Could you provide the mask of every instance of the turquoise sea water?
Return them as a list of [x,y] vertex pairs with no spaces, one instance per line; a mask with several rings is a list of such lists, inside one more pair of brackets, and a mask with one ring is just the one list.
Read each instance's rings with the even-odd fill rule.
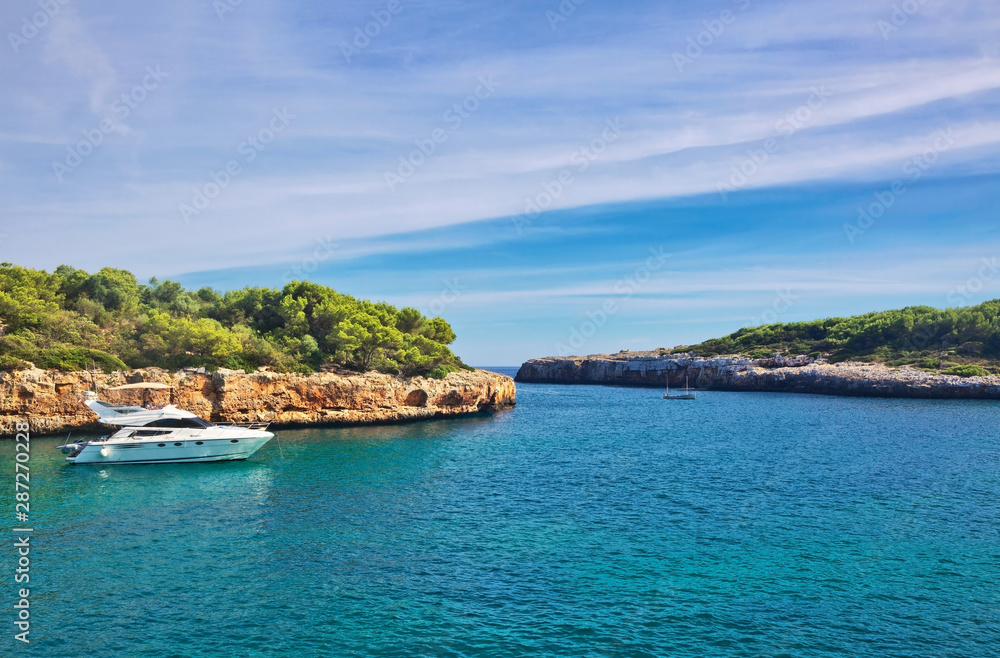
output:
[[[104,467],[66,465],[54,447],[58,439],[35,437],[32,444],[32,643],[27,650],[13,642],[13,537],[3,550],[2,652],[41,656],[478,655],[997,656],[1000,639],[1000,404],[989,402],[884,400],[772,394],[702,393],[696,402],[662,401],[659,390],[520,384],[517,409],[483,417],[387,427],[284,431],[248,462]],[[2,443],[2,471],[12,483],[13,443]]]

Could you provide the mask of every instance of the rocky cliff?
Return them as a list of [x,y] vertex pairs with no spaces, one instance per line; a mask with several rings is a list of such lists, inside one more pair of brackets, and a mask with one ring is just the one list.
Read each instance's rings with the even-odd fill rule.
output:
[[892,368],[877,364],[859,363],[842,363],[832,364],[806,357],[755,359],[739,356],[704,358],[691,355],[670,355],[657,352],[624,352],[616,354],[542,358],[529,360],[522,365],[515,378],[516,382],[539,383],[591,384],[661,387],[683,388],[687,379],[692,388],[713,390],[789,392],[852,396],[931,398],[1000,399],[1000,377],[962,377],[929,373],[909,367]]
[[[80,391],[97,389],[102,399],[121,404],[141,404],[140,391],[104,391],[108,387],[135,382],[159,382],[173,386],[176,405],[215,422],[271,422],[278,426],[379,424],[458,416],[508,407],[515,404],[515,387],[512,378],[483,370],[455,372],[442,379],[404,378],[378,373],[318,373],[309,375],[221,370],[213,373],[189,370],[172,373],[157,368],[108,374],[31,369],[0,373],[0,435],[10,435],[17,420],[28,419],[34,434],[58,433],[73,429],[98,428],[95,415],[80,402]],[[168,391],[153,391],[152,402],[163,405],[169,401]]]

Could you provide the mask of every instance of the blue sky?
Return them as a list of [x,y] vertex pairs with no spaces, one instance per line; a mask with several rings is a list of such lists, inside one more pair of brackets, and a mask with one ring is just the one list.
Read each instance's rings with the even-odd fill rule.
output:
[[843,315],[910,304],[960,305],[1000,296],[996,210],[1000,205],[1000,5],[984,1],[707,2],[456,2],[174,2],[150,5],[14,0],[0,8],[0,109],[0,258],[48,270],[64,262],[92,270],[108,264],[197,286],[281,285],[292,277],[313,279],[356,295],[414,306],[449,319],[459,335],[455,351],[470,363],[500,365],[564,351],[588,353],[692,343],[757,322]]

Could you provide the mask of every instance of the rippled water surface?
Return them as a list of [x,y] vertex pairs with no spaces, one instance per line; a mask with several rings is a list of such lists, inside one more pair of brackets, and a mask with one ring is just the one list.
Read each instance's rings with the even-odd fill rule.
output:
[[[517,409],[490,416],[389,427],[284,431],[246,463],[70,467],[54,449],[57,439],[35,437],[32,446],[32,655],[63,656],[394,655],[927,655],[997,655],[1000,644],[1000,405],[989,402],[878,400],[771,394],[703,393],[695,402],[663,401],[656,390],[520,385]],[[12,577],[4,575],[3,647],[13,649]],[[2,445],[3,472],[11,483],[13,446]],[[14,571],[11,540],[0,556],[6,575]]]

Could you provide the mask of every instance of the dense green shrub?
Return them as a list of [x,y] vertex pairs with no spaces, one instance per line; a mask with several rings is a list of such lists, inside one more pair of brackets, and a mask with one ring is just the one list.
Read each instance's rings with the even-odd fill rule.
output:
[[0,354],[0,370],[5,371],[10,371],[27,367],[27,363],[23,360],[7,354]]
[[116,357],[104,351],[78,347],[58,347],[39,349],[33,354],[31,359],[38,368],[51,368],[68,371],[75,370],[85,370],[93,368],[98,368],[106,372],[110,372],[127,368],[126,364]]
[[786,354],[828,354],[831,362],[854,360],[916,365],[928,369],[947,367],[946,363],[959,364],[991,363],[1000,361],[1000,299],[969,307],[942,309],[919,306],[842,318],[831,318],[809,322],[779,323],[742,329],[725,337],[709,340],[694,346],[679,348],[674,352],[690,351],[707,356],[731,354],[769,355],[776,352]]
[[943,374],[955,375],[963,377],[980,376],[986,376],[990,373],[983,368],[977,365],[968,364],[970,365],[961,365],[955,366],[943,371]]
[[279,371],[309,372],[327,365],[410,375],[441,376],[466,366],[447,348],[456,337],[445,319],[424,317],[418,310],[360,300],[316,283],[293,281],[280,290],[250,287],[221,294],[207,287],[192,293],[176,282],[153,279],[143,286],[128,271],[107,267],[94,274],[64,265],[49,273],[4,263],[0,268],[0,369],[22,368],[27,360],[43,368],[74,370],[96,367],[109,371],[132,367],[157,366],[171,368],[194,366],[254,369],[263,365]]

